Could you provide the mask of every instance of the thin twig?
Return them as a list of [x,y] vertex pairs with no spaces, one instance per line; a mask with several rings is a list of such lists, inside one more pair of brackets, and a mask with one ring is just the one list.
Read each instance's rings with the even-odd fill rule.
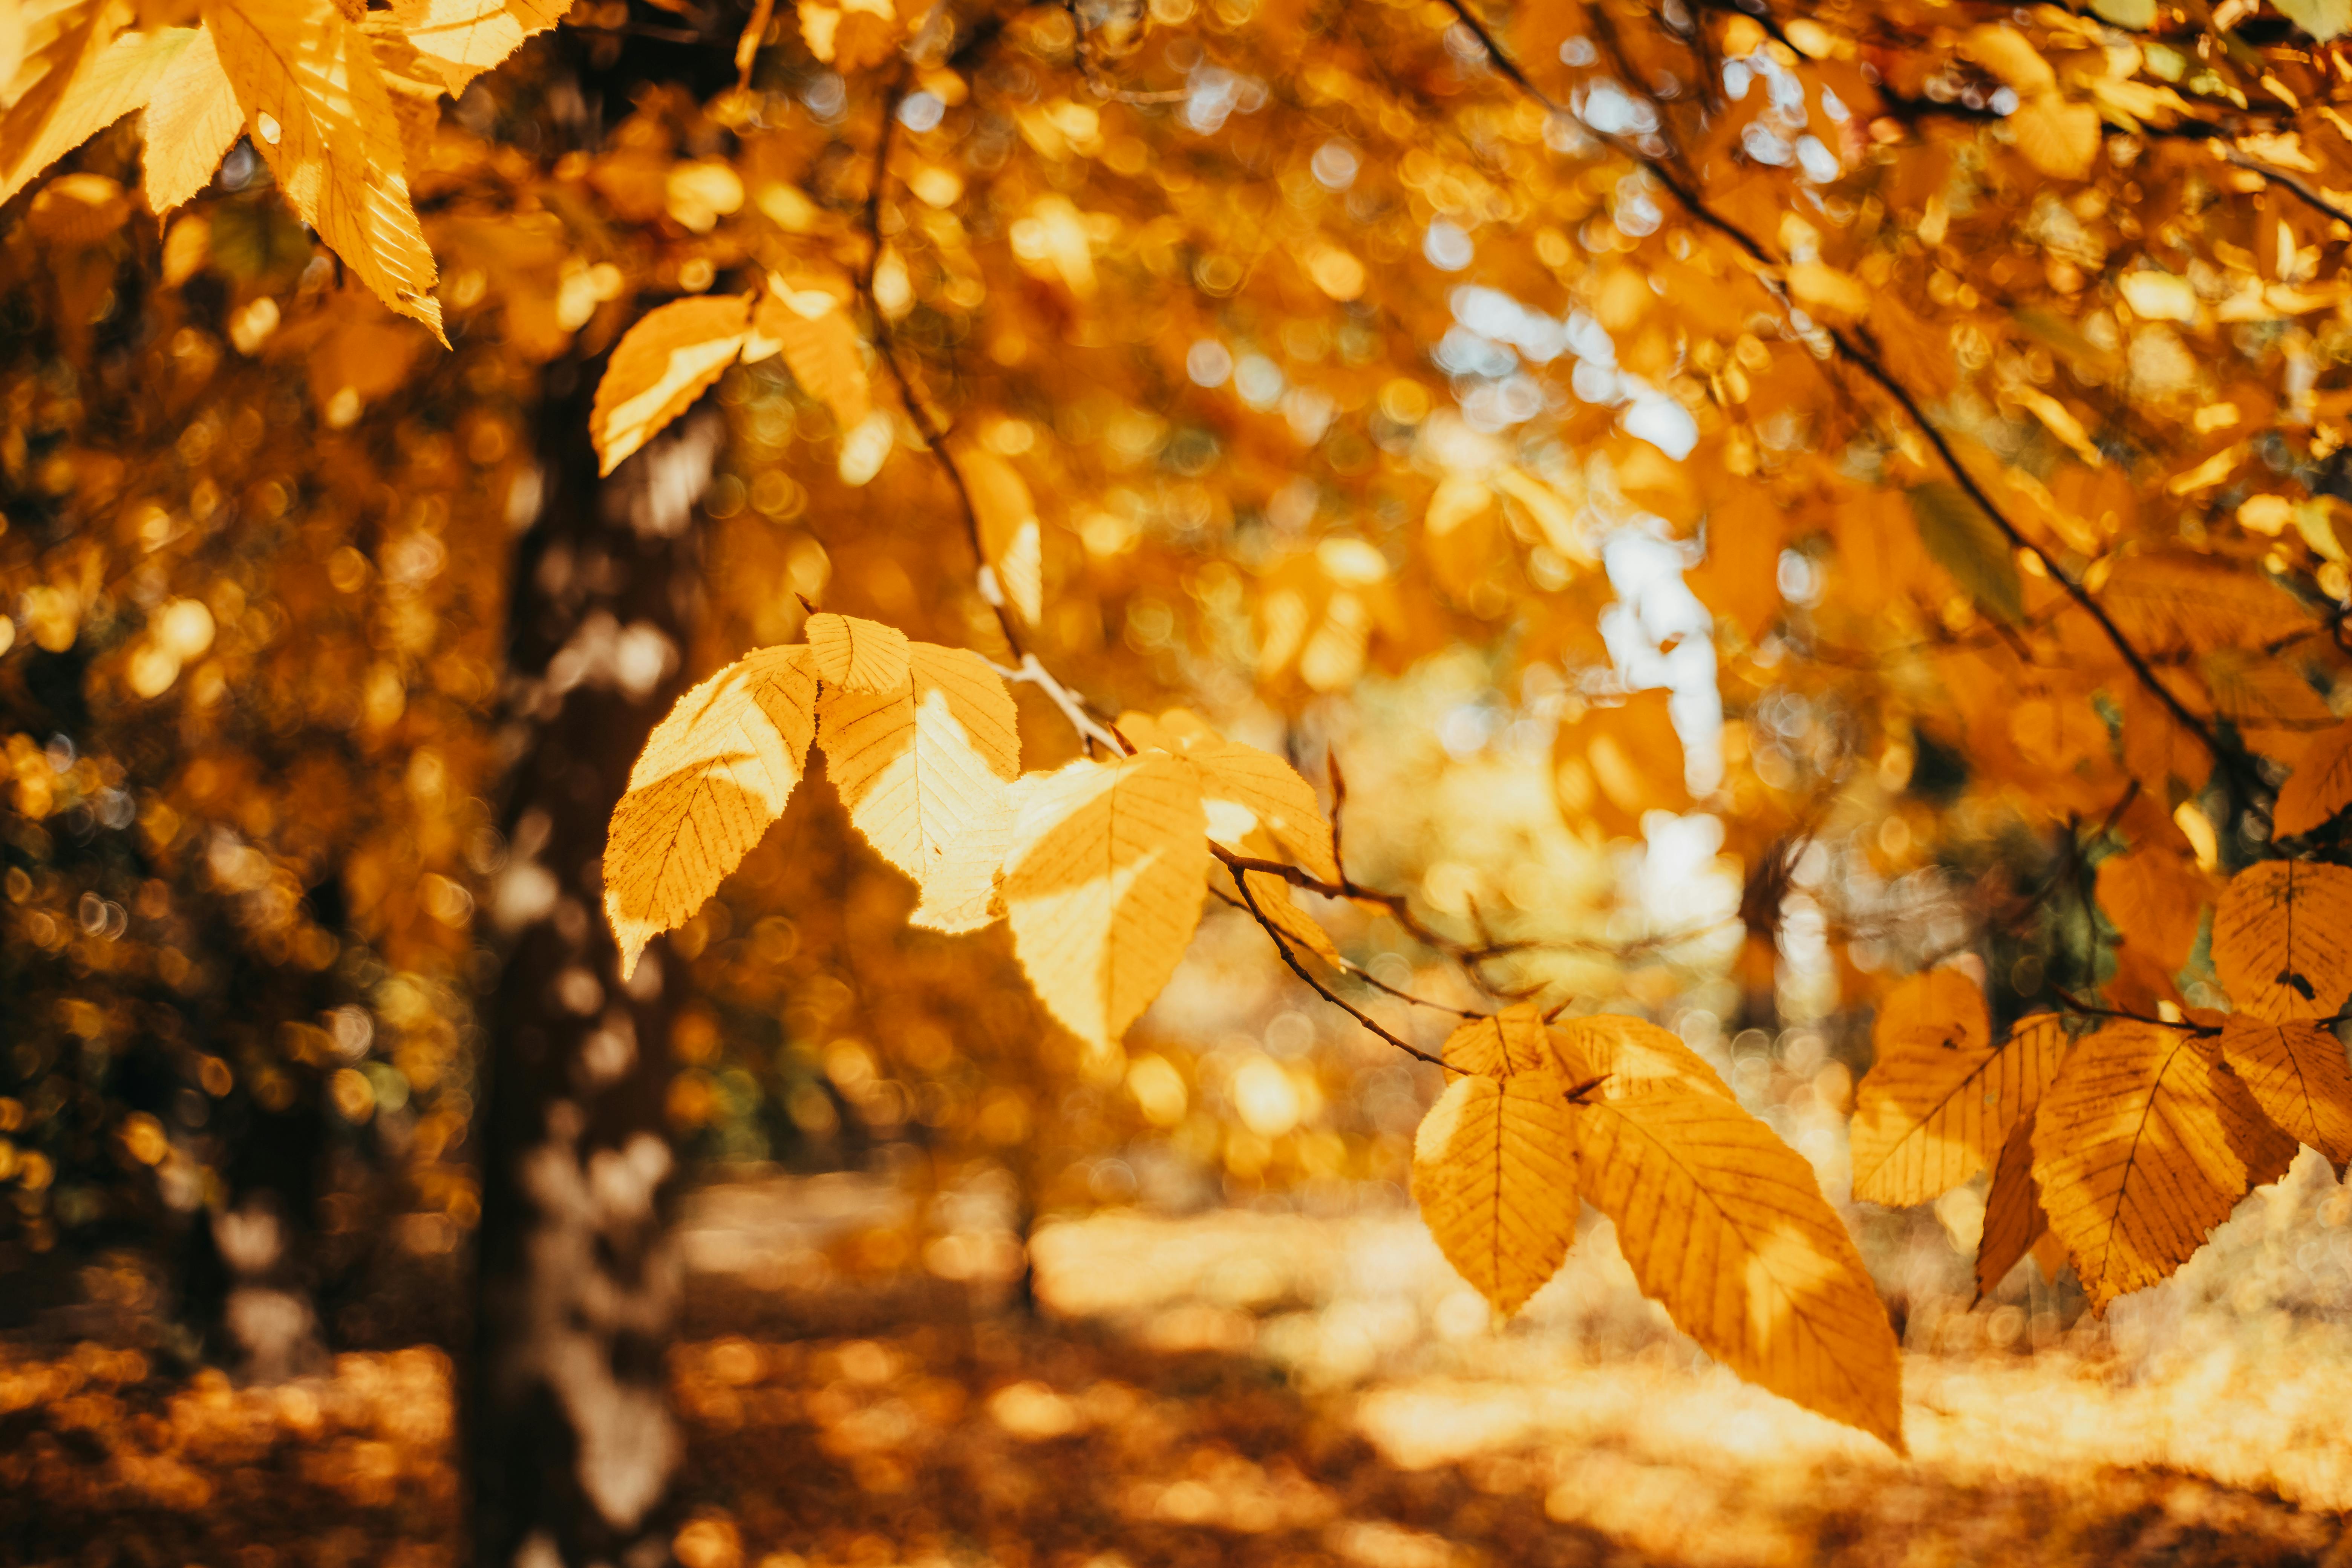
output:
[[1284,935],[1260,910],[1245,879],[1236,875],[1235,883],[1254,917],[1273,941],[1281,956],[1293,973],[1326,1001],[1346,1012],[1368,1030],[1397,1048],[1420,1060],[1454,1071],[1442,1058],[1423,1050],[1391,1032],[1369,1015],[1353,1005],[1317,978],[1297,957]]

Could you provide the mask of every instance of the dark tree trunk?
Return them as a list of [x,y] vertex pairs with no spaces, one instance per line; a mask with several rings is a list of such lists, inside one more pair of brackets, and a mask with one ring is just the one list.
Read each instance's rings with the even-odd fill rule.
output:
[[625,984],[601,906],[601,861],[609,817],[646,736],[683,689],[682,664],[701,597],[698,504],[721,438],[717,416],[684,421],[601,482],[585,431],[598,364],[555,366],[542,410],[541,508],[520,545],[511,587],[508,718],[502,739],[510,769],[502,821],[509,856],[482,901],[504,964],[485,1012],[490,1044],[478,1133],[482,1185],[474,1343],[467,1386],[467,1451],[477,1568],[599,1564],[641,1568],[667,1560],[666,1503],[681,1442],[667,1407],[664,1359],[678,1310],[679,1267],[667,1231],[675,1164],[663,1125],[668,1031],[683,974],[658,942]]

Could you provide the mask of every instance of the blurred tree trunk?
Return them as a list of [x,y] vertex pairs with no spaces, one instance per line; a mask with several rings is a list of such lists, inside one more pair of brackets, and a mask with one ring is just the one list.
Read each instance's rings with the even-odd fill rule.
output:
[[682,1445],[667,1406],[664,1360],[678,1309],[679,1267],[667,1230],[676,1163],[664,1131],[667,1039],[683,972],[658,942],[625,984],[601,907],[601,862],[608,819],[645,738],[682,690],[684,654],[701,599],[698,503],[723,428],[716,416],[684,422],[602,481],[586,432],[598,362],[551,366],[541,416],[540,507],[520,543],[511,585],[508,714],[500,740],[509,769],[502,817],[509,858],[486,891],[482,913],[504,962],[488,1015],[488,1085],[478,1118],[482,1188],[474,1342],[467,1394],[473,1542],[478,1568],[600,1563],[638,1568],[667,1560],[665,1502]]

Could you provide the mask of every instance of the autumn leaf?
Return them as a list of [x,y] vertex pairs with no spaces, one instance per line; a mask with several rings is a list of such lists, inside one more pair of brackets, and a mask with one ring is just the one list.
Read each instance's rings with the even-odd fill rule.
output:
[[1499,1079],[1520,1073],[1559,1073],[1564,1070],[1562,1060],[1554,1048],[1540,1009],[1533,1003],[1517,1003],[1494,1015],[1465,1022],[1450,1034],[1439,1051],[1445,1065],[1465,1073]]
[[419,54],[437,70],[452,97],[463,93],[474,79],[506,59],[528,37],[554,27],[571,9],[572,0],[394,0],[393,16]]
[[[157,85],[196,37],[195,30],[183,27],[129,33],[105,41],[106,20],[115,14],[112,5],[95,5],[80,9],[78,22],[55,37],[37,56],[49,64],[47,73],[0,118],[0,202],[10,200],[44,169],[106,127],[145,106]],[[53,25],[76,17],[75,10],[62,10],[42,19]]]
[[747,296],[720,295],[678,300],[650,311],[632,327],[616,348],[598,385],[589,429],[600,460],[600,471],[606,475],[688,409],[739,355],[750,330],[751,301]]
[[[873,412],[870,385],[861,355],[859,337],[838,297],[814,288],[792,288],[772,278],[769,291],[761,295],[753,321],[752,343],[772,345],[801,388],[829,409],[839,429],[845,433],[862,426]],[[747,348],[747,357],[760,357]]]
[[911,680],[911,645],[903,633],[892,626],[874,621],[830,614],[811,616],[804,633],[814,658],[817,676],[829,687],[854,693],[889,695],[908,689]]
[[[2031,1252],[2042,1262],[2051,1233],[2032,1169],[2032,1134],[2036,1114],[2029,1111],[2013,1122],[2000,1149],[1986,1199],[1985,1216],[1975,1265],[1976,1301],[1992,1293],[2020,1260]],[[2060,1259],[2045,1261],[2045,1272],[2053,1279]]]
[[1900,1370],[1895,1335],[1853,1239],[1820,1191],[1811,1165],[1726,1096],[1661,1085],[1624,1099],[1598,1099],[1576,1108],[1577,1160],[1581,1194],[1615,1222],[1618,1244],[1643,1292],[1663,1303],[1676,1326],[1743,1377],[1812,1410],[1874,1434],[1902,1452]]
[[1855,1196],[1895,1206],[1929,1201],[1992,1163],[2015,1121],[2031,1112],[2057,1070],[2069,1041],[2056,1015],[2037,1015],[2021,1022],[1999,1047],[1993,1047],[1981,991],[1965,975],[1947,968],[1912,976],[1884,998],[1873,1032],[1878,1058],[1856,1089],[1852,1143]]
[[1198,771],[1212,839],[1238,852],[1251,831],[1262,828],[1306,873],[1334,885],[1339,879],[1329,825],[1309,784],[1287,763],[1267,752],[1228,740],[1190,711],[1179,709],[1153,717],[1134,712],[1123,713],[1118,721],[1119,731],[1139,747],[1160,749],[1181,757]]
[[1907,493],[1920,541],[1927,552],[1979,605],[2011,626],[2024,618],[2022,589],[2019,570],[2004,537],[1980,505],[1955,485],[1938,481],[1914,487]]
[[1424,1118],[1416,1138],[1412,1173],[1412,1192],[1432,1237],[1448,1261],[1501,1314],[1514,1313],[1558,1271],[1575,1238],[1579,1207],[1576,1163],[1566,1079],[1554,1072],[1527,1071],[1498,1079],[1474,1074],[1449,1085]]
[[1034,503],[1018,470],[998,454],[974,443],[956,442],[952,459],[969,491],[978,523],[982,553],[1005,599],[1027,624],[1036,625],[1043,612],[1042,534]]
[[632,771],[627,792],[615,808],[604,860],[605,910],[620,947],[625,978],[647,942],[689,920],[780,816],[802,773],[814,731],[817,689],[814,661],[805,647],[765,648],[729,667],[688,692],[653,732]]
[[2033,93],[2009,119],[2019,153],[2038,171],[2057,179],[2077,181],[2089,177],[2101,146],[2101,121],[2098,110],[2090,104],[2069,101],[2051,89]]
[[817,738],[832,781],[856,827],[884,858],[916,879],[923,894],[909,923],[952,933],[990,924],[992,887],[1013,834],[1013,803],[1007,787],[1019,773],[1017,718],[1009,689],[979,655],[913,642],[908,648],[909,682],[905,689],[884,693],[825,687],[816,708]]
[[332,0],[205,0],[202,12],[256,144],[299,215],[386,305],[424,323],[443,342],[436,263],[409,200],[398,121],[365,36]]
[[2153,959],[2167,974],[2177,973],[2189,961],[2200,933],[2203,910],[2214,899],[2219,885],[2190,857],[2159,844],[2144,843],[2099,863],[2095,886],[2097,902],[2131,947]]
[[162,216],[198,195],[211,181],[224,156],[247,128],[233,86],[222,69],[211,31],[201,27],[155,85],[145,108],[143,160],[145,194],[150,209]]
[[2273,814],[2273,837],[2299,837],[2323,826],[2352,803],[2352,722],[2315,733],[2303,747],[2293,773],[2279,791]]
[[1149,752],[1107,763],[1082,760],[1024,784],[1003,889],[1018,957],[1042,1001],[1071,1032],[1099,1049],[1108,1049],[1151,1001],[1179,963],[1200,917],[1208,854],[1197,773],[1186,763],[1164,752]]
[[2237,1010],[2273,1022],[2331,1015],[2352,990],[2352,869],[2323,863],[2273,860],[2249,867],[2231,880],[2215,908],[2211,950],[2214,967]]
[[2166,1279],[2190,1257],[2252,1187],[2278,1178],[2294,1156],[2294,1142],[2271,1124],[2236,1074],[2223,1069],[2218,1051],[2190,1030],[2124,1021],[2081,1040],[2043,1098],[2034,1121],[2032,1173],[2053,1230],[2065,1242],[2095,1310],[2102,1311],[2117,1297]]
[[1732,1092],[1714,1067],[1674,1033],[1646,1020],[1620,1015],[1596,1014],[1567,1020],[1550,1027],[1551,1047],[1574,1085],[1596,1085],[1586,1098],[1620,1099],[1669,1087],[1732,1098]]
[[[1265,871],[1244,870],[1232,895],[1294,944],[1313,952],[1337,966],[1343,963],[1343,956],[1331,934],[1298,904],[1293,889],[1284,879]],[[1232,877],[1222,865],[1212,865],[1213,879],[1222,875],[1230,882]],[[1240,888],[1246,887],[1246,898],[1243,897]]]
[[2340,1172],[2352,1159],[2352,1077],[2343,1043],[2325,1025],[2304,1018],[2272,1024],[2240,1012],[2223,1019],[2219,1043],[2222,1059],[2233,1069],[2270,1121],[2287,1135],[2321,1152]]

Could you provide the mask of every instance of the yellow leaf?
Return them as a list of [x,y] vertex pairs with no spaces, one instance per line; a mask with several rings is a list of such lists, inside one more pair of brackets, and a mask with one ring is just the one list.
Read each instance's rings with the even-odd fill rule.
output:
[[1990,1045],[1985,1005],[1975,983],[1955,971],[1940,970],[1912,977],[1888,994],[1873,1031],[1878,1058],[1857,1089],[1851,1143],[1856,1197],[1894,1206],[1927,1202],[1991,1164],[2016,1119],[2032,1111],[2056,1071],[2069,1041],[2054,1014],[2023,1019],[1998,1048]]
[[1522,1073],[1559,1074],[1567,1069],[1554,1048],[1539,1008],[1533,1003],[1518,1003],[1496,1015],[1469,1021],[1454,1030],[1444,1043],[1440,1055],[1446,1065],[1464,1073],[1498,1079]]
[[959,440],[953,444],[953,463],[968,487],[979,528],[982,552],[1005,597],[1026,623],[1036,625],[1042,614],[1042,538],[1039,519],[1028,488],[1018,470],[1003,458],[975,443]]
[[2158,1282],[2189,1258],[2252,1186],[2278,1178],[2294,1156],[2294,1143],[2268,1121],[2236,1075],[2222,1069],[2210,1044],[2185,1029],[2127,1022],[2101,1030],[2080,1042],[2043,1099],[2034,1120],[2032,1171],[2053,1231],[2065,1242],[2095,1312],[2121,1295]]
[[762,295],[753,322],[754,344],[776,343],[795,381],[810,396],[825,405],[843,433],[860,427],[873,411],[868,380],[859,351],[859,338],[845,309],[827,292],[807,289],[781,292],[772,278],[771,291]]
[[1599,1084],[1586,1098],[1621,1099],[1670,1086],[1731,1098],[1732,1092],[1713,1066],[1670,1031],[1643,1019],[1600,1013],[1557,1024],[1550,1032],[1552,1046],[1573,1085]]
[[1340,951],[1331,935],[1297,902],[1294,889],[1281,879],[1265,871],[1244,871],[1242,876],[1248,896],[1245,907],[1252,907],[1269,924],[1277,929],[1293,945],[1307,949],[1336,966],[1344,963]]
[[804,633],[814,656],[816,675],[829,686],[853,692],[888,695],[908,690],[911,679],[911,646],[903,633],[883,623],[831,614],[811,616]]
[[1872,290],[1855,276],[1818,262],[1792,263],[1786,270],[1787,289],[1799,303],[1817,313],[1840,320],[1855,321],[1868,314],[1873,303]]
[[1662,1086],[1624,1099],[1598,1099],[1575,1108],[1577,1155],[1581,1195],[1615,1222],[1619,1246],[1644,1293],[1662,1302],[1677,1326],[1739,1375],[1821,1414],[1872,1433],[1902,1452],[1900,1367],[1895,1334],[1853,1240],[1820,1191],[1811,1165],[1729,1098],[1683,1088]]
[[2017,1263],[2049,1236],[2049,1223],[2032,1172],[2032,1131],[2036,1117],[2031,1111],[2013,1123],[2001,1148],[1987,1197],[1984,1223],[1976,1260],[1977,1300],[1993,1293]]
[[1009,845],[1013,821],[1009,784],[1019,773],[1017,720],[1012,697],[1002,680],[976,653],[915,642],[908,648],[909,682],[906,689],[880,694],[825,686],[817,706],[817,736],[827,761],[827,773],[861,833],[883,858],[918,881],[923,897],[909,923],[943,931],[971,931],[988,924],[993,880]]
[[145,110],[143,158],[145,194],[150,209],[161,216],[189,201],[210,182],[223,157],[245,131],[245,119],[231,84],[222,69],[210,29],[201,28],[156,84]]
[[1199,771],[1201,791],[1209,816],[1211,837],[1230,849],[1243,850],[1241,840],[1255,827],[1263,827],[1303,871],[1329,884],[1339,879],[1329,825],[1310,785],[1285,761],[1259,749],[1228,740],[1193,714],[1180,708],[1155,718],[1136,712],[1122,713],[1118,722],[1118,731],[1139,748],[1156,748],[1180,756]]
[[621,950],[623,976],[627,977],[646,942],[689,919],[780,816],[802,773],[813,733],[817,689],[813,659],[805,647],[760,649],[687,693],[653,732],[632,771],[627,791],[614,813],[604,864],[605,910]]
[[2269,1024],[2242,1013],[2226,1016],[2219,1041],[2222,1058],[2244,1082],[2254,1100],[2281,1131],[2323,1153],[2340,1172],[2352,1158],[2352,1075],[2342,1042],[2324,1025],[2305,1019]]
[[747,296],[721,295],[682,299],[655,309],[631,327],[613,353],[598,387],[590,420],[590,436],[600,457],[600,473],[608,474],[680,415],[721,374],[740,351],[750,328],[751,300]]
[[2128,943],[2158,963],[2168,976],[2186,966],[2198,937],[2204,906],[2212,901],[2218,885],[2189,857],[2160,845],[2145,843],[2100,863],[2095,879],[2096,900]]
[[2019,152],[2037,171],[2056,179],[2081,180],[2089,176],[2101,145],[2101,121],[2097,109],[2088,104],[2067,101],[2053,89],[2035,93],[2010,117]]
[[1498,1079],[1479,1075],[1463,1078],[1447,1088],[1427,1114],[1416,1137],[1412,1178],[1413,1194],[1433,1237],[1449,1262],[1499,1313],[1514,1313],[1558,1271],[1575,1238],[1579,1210],[1573,1135],[1566,1079],[1555,1072],[1531,1071]]
[[2272,824],[2274,837],[2296,837],[2324,825],[2352,803],[2352,722],[2314,734],[2303,748],[2293,773],[2278,794]]
[[20,0],[0,0],[0,105],[11,100],[8,89],[23,63],[26,37],[25,8]]
[[1962,38],[1958,50],[2021,96],[2053,88],[2057,81],[2053,68],[2023,35],[2004,24],[1985,24],[1971,28]]
[[446,82],[433,62],[418,52],[390,13],[368,12],[362,19],[361,29],[367,36],[373,58],[384,83],[399,127],[404,169],[418,170],[430,166]]
[[393,16],[416,49],[441,76],[452,96],[462,94],[474,78],[507,58],[528,37],[553,27],[570,11],[572,0],[394,0]]
[[0,203],[13,198],[36,175],[91,136],[145,105],[155,87],[195,37],[194,29],[177,27],[123,35],[100,47],[104,7],[93,8],[79,27],[54,41],[48,52],[57,62],[30,92],[0,116]]
[[2242,568],[2211,557],[2177,552],[2128,555],[2116,562],[2098,593],[2099,601],[2134,645],[2149,657],[2192,656],[2208,648],[2266,643],[2308,616],[2258,569]]
[[1108,1049],[1172,975],[1198,922],[1209,856],[1196,772],[1186,763],[1165,753],[1148,752],[1107,763],[1083,760],[1024,781],[1003,890],[1018,958],[1039,996],[1066,1027],[1099,1049]]
[[2214,966],[2237,1011],[2274,1022],[2329,1016],[2352,990],[2352,869],[2326,864],[2275,860],[2252,865],[2234,877],[2217,901],[2210,950]]
[[424,322],[441,338],[440,306],[433,295],[437,268],[409,198],[398,121],[365,36],[332,0],[205,0],[202,14],[256,143],[296,211],[359,278],[392,309]]

